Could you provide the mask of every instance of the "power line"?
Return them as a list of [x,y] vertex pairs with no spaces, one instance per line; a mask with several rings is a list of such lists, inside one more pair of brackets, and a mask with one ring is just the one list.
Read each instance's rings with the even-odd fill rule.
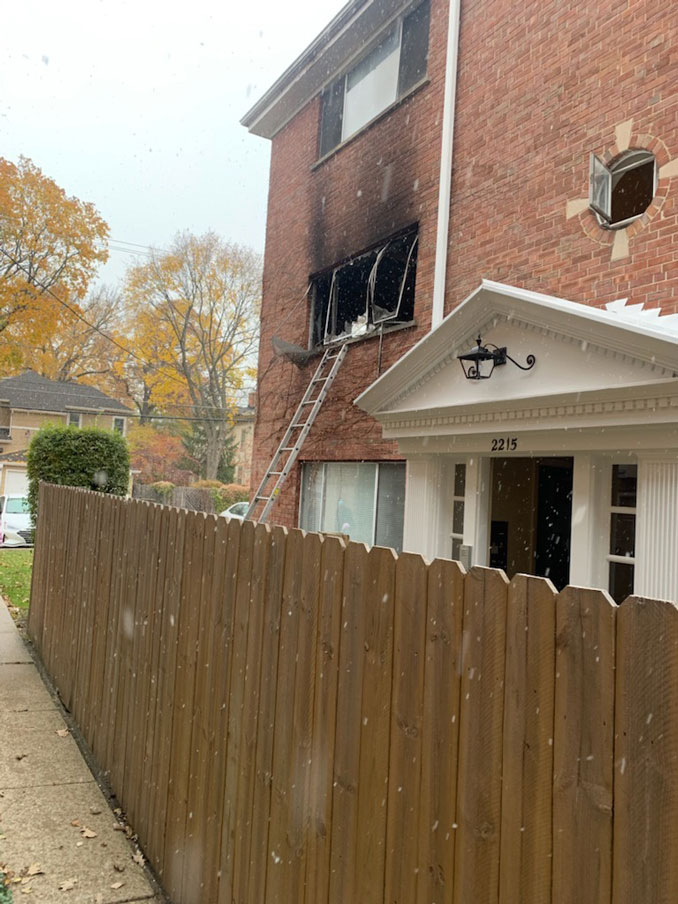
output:
[[[53,298],[80,321],[92,329],[127,355],[145,366],[154,367],[153,363],[145,360],[94,324],[78,311],[54,293],[50,287],[46,286],[34,277],[32,282]],[[0,245],[0,252],[19,270],[29,277],[30,275],[24,266],[4,249]],[[170,373],[165,372],[165,376],[177,384],[185,388],[184,382]],[[185,407],[218,410],[208,405],[193,405]]]

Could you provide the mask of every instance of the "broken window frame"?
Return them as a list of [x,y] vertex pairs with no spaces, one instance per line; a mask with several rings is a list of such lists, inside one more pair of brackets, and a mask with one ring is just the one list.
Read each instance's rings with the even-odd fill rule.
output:
[[[319,157],[323,158],[344,142],[364,129],[371,122],[426,80],[429,46],[430,14],[430,0],[424,0],[405,12],[395,23],[391,22],[377,37],[364,55],[325,87],[321,96],[321,118],[319,142]],[[377,100],[370,115],[351,127],[347,126],[347,99],[350,93],[349,80],[362,68],[368,67],[371,58],[377,61],[372,69],[368,68],[364,78],[368,78],[390,57],[397,53],[397,63],[392,81],[383,103]],[[397,47],[382,59],[380,53],[397,31]]]
[[[412,322],[416,276],[416,250],[418,246],[418,228],[414,227],[404,231],[381,244],[351,257],[331,269],[330,287],[327,293],[326,309],[319,320],[315,309],[318,304],[318,284],[329,276],[329,269],[310,278],[315,287],[310,320],[311,326],[310,347],[326,346],[334,343],[373,335],[390,323],[402,325]],[[339,309],[341,302],[339,295],[341,271],[354,266],[363,258],[374,255],[374,261],[360,291],[364,293],[365,305],[361,313],[352,321],[347,321]],[[385,306],[386,298],[375,299],[378,285],[379,268],[387,257],[389,249],[409,238],[404,268],[398,284],[397,299],[391,312]],[[412,315],[405,321],[401,320],[406,289],[409,279],[412,283],[411,293]],[[344,329],[339,329],[340,317],[343,321]],[[364,316],[364,322],[359,322]]]
[[612,210],[615,189],[621,178],[627,172],[647,166],[651,163],[653,167],[653,177],[652,198],[656,193],[659,178],[655,155],[645,149],[630,149],[622,154],[608,166],[592,152],[590,156],[589,205],[596,215],[601,226],[614,230],[624,228],[642,216],[648,208],[651,201],[637,214],[615,221]]

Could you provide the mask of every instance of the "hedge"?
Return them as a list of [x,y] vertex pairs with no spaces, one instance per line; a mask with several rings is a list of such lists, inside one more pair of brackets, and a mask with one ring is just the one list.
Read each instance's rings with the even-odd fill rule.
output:
[[27,457],[27,473],[29,481],[28,500],[34,523],[37,513],[39,482],[44,481],[53,484],[87,488],[111,494],[123,496],[128,492],[129,480],[129,455],[126,440],[119,433],[98,428],[78,428],[73,426],[47,425],[36,433],[29,447]]

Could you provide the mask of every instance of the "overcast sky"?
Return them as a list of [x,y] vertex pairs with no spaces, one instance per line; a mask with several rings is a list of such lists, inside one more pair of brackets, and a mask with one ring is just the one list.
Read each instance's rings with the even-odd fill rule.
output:
[[111,257],[100,277],[114,285],[134,258],[119,248],[141,246],[165,247],[177,230],[186,229],[199,233],[212,228],[223,237],[263,251],[270,142],[251,135],[239,123],[240,118],[342,7],[346,0],[251,0],[242,4],[227,0],[60,0],[25,0],[3,6],[0,39],[0,156],[13,160],[26,155],[70,194],[94,203],[111,228]]

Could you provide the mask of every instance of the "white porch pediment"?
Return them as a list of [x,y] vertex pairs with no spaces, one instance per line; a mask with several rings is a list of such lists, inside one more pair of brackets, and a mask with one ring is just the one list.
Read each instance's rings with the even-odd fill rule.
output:
[[[357,405],[385,424],[385,436],[404,436],[420,425],[425,433],[436,432],[436,423],[446,432],[454,425],[483,431],[510,416],[517,428],[524,419],[526,430],[535,427],[535,411],[557,410],[592,423],[622,406],[628,419],[627,397],[636,399],[637,421],[644,422],[648,409],[662,411],[669,421],[678,419],[678,317],[616,302],[600,309],[484,280],[478,289],[355,400]],[[537,359],[533,369],[524,372],[510,362],[496,368],[490,380],[467,380],[456,356],[471,349],[480,333],[484,345],[506,346],[509,355],[523,365],[530,353]]]

